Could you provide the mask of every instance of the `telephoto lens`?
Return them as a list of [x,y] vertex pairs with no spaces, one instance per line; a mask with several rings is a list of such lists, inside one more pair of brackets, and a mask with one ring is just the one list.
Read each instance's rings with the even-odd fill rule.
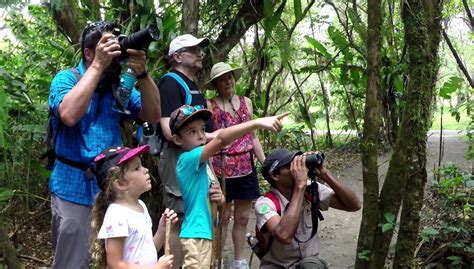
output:
[[130,48],[140,50],[145,50],[149,46],[151,42],[158,40],[160,36],[160,33],[158,29],[154,27],[148,27],[144,29],[131,34],[130,36],[126,37],[122,35],[118,37],[123,57],[127,58],[128,56],[126,50]]
[[324,153],[313,153],[315,154],[310,154],[305,156],[305,164],[307,168],[311,170],[317,167],[321,166],[321,165],[324,161],[325,157]]

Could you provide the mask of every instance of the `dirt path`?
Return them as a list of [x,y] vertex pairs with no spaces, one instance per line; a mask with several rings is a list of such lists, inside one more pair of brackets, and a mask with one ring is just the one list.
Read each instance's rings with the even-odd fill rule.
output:
[[[361,210],[354,213],[345,212],[331,209],[323,213],[325,217],[324,221],[320,223],[321,249],[321,257],[329,263],[330,268],[343,269],[351,267],[354,263],[357,243],[357,239],[361,218]],[[444,154],[442,164],[453,163],[461,165],[467,169],[471,169],[472,163],[468,161],[464,158],[464,152],[468,146],[465,136],[459,136],[451,134],[445,137]],[[362,199],[362,170],[360,162],[352,166],[335,173],[341,181],[352,187],[358,196]],[[438,163],[439,141],[439,132],[431,134],[428,140],[428,181],[430,182],[433,177],[432,170],[434,165]],[[229,229],[224,252],[226,268],[230,268],[229,265],[233,258],[233,247]],[[384,179],[389,163],[390,152],[379,158],[379,177]],[[251,233],[255,226],[255,216],[252,211],[248,229]],[[259,261],[255,256],[250,268],[258,268]],[[249,248],[246,248],[246,257],[250,257],[251,252]]]

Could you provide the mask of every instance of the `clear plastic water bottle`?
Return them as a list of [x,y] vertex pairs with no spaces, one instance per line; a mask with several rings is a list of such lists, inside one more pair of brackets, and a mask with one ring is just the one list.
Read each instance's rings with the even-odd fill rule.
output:
[[160,152],[161,145],[157,144],[160,143],[157,138],[155,134],[155,130],[153,127],[153,125],[148,123],[149,122],[144,122],[143,125],[143,133],[142,138],[140,144],[142,145],[146,144],[150,145],[149,154],[157,156]]
[[258,239],[256,237],[249,233],[246,233],[246,237],[248,244],[253,251],[254,249],[254,248],[258,246]]
[[136,81],[136,75],[132,68],[127,67],[121,74],[119,86],[113,91],[113,95],[115,100],[113,108],[114,110],[124,114],[128,114],[132,113],[128,109],[129,99],[133,88]]
[[256,255],[259,259],[263,259],[262,258],[266,253],[260,246],[259,241],[256,236],[253,235],[249,233],[246,233],[246,237],[248,245],[249,245],[252,250]]

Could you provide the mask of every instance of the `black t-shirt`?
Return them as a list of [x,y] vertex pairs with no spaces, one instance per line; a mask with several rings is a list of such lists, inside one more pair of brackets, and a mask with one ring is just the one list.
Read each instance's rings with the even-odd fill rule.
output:
[[[161,111],[162,117],[170,117],[171,113],[176,109],[180,107],[185,104],[186,92],[184,88],[172,77],[167,76],[160,79],[158,83],[158,86],[160,94],[161,106]],[[188,86],[190,90],[192,96],[192,100],[191,105],[194,106],[198,105],[202,105],[207,108],[206,100],[201,92],[195,82],[191,80],[182,73],[178,71],[173,69],[171,72],[178,74],[185,82]],[[209,120],[206,125],[206,132],[212,132],[212,122],[213,121]]]

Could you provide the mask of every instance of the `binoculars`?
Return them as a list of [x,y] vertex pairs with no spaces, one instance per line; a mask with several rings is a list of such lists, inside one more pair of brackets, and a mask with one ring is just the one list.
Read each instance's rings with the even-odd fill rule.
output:
[[325,157],[324,153],[313,153],[315,154],[310,154],[305,156],[305,163],[306,167],[310,170],[312,170],[317,167],[321,166],[321,165],[324,161]]

